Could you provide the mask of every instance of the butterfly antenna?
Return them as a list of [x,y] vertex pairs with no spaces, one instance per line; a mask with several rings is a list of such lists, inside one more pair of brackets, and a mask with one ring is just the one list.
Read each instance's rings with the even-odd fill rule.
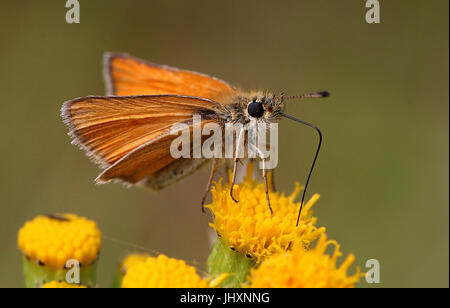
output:
[[308,126],[316,130],[319,136],[319,142],[317,148],[312,165],[309,172],[305,185],[305,188],[304,188],[302,197],[299,211],[297,219],[296,226],[298,226],[304,202],[305,197],[310,179],[313,170],[316,163],[317,159],[322,143],[322,134],[319,128],[314,125],[285,114],[281,113],[280,115],[297,122]]
[[322,98],[330,96],[330,93],[326,91],[322,91],[318,92],[315,92],[304,94],[292,96],[283,96],[284,101],[285,100],[288,99],[292,99],[311,98]]

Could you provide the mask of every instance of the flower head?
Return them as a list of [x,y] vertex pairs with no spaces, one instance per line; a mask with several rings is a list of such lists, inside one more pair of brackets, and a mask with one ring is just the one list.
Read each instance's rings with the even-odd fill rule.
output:
[[85,286],[73,284],[70,284],[65,282],[52,281],[47,283],[46,283],[41,287],[44,288],[88,288]]
[[273,211],[272,215],[267,203],[264,184],[252,178],[252,165],[249,164],[244,182],[234,186],[233,193],[240,203],[235,203],[230,197],[230,184],[224,185],[219,181],[212,189],[213,202],[205,207],[210,209],[214,215],[214,222],[210,224],[229,246],[235,250],[260,261],[265,257],[286,251],[290,245],[298,245],[306,248],[321,234],[325,232],[325,228],[319,228],[315,226],[317,218],[313,217],[311,208],[320,196],[316,193],[303,207],[299,227],[296,226],[299,204],[294,202],[301,190],[301,186],[297,183],[293,193],[287,196],[278,192],[270,192],[270,201]]
[[64,268],[67,260],[74,259],[78,261],[82,266],[87,266],[93,263],[96,259],[99,253],[101,245],[101,233],[98,229],[95,222],[72,214],[61,214],[57,215],[39,216],[31,221],[26,222],[24,226],[19,230],[18,241],[19,248],[26,257],[34,262],[48,267],[60,269]]
[[[284,288],[288,287],[297,288],[348,288],[353,287],[358,281],[361,276],[358,268],[355,274],[348,276],[347,271],[354,261],[354,256],[350,254],[338,268],[337,264],[337,260],[342,254],[339,249],[339,245],[334,241],[328,241],[326,235],[322,235],[318,241],[316,247],[308,251],[298,248],[283,254],[266,259],[257,269],[252,269],[249,277],[250,287],[261,288]],[[335,245],[335,249],[332,256],[325,254],[328,245]]]
[[125,288],[205,288],[209,286],[209,280],[201,278],[197,273],[195,268],[186,264],[184,261],[170,258],[164,255],[160,255],[157,257],[147,257],[146,260],[137,262],[128,269],[122,281],[122,287]]

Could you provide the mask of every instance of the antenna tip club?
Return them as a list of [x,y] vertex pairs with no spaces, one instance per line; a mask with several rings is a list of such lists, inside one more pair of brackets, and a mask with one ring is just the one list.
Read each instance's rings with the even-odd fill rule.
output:
[[319,92],[317,93],[321,96],[319,97],[329,97],[330,95],[331,94],[327,91],[321,91],[323,92]]

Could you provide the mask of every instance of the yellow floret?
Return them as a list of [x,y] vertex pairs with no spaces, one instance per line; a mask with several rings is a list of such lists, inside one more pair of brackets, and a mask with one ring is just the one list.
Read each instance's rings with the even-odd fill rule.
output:
[[31,221],[26,222],[24,226],[19,230],[18,241],[19,248],[25,256],[39,264],[45,265],[52,268],[63,269],[68,259],[75,259],[83,266],[87,266],[93,263],[96,259],[99,253],[101,246],[101,233],[97,227],[96,223],[83,217],[79,217],[73,214],[61,214],[57,215],[39,216]]
[[125,275],[129,268],[130,268],[135,265],[146,261],[150,256],[147,254],[141,254],[137,253],[135,254],[131,254],[127,256],[126,257],[122,262],[120,268],[120,273],[123,275]]

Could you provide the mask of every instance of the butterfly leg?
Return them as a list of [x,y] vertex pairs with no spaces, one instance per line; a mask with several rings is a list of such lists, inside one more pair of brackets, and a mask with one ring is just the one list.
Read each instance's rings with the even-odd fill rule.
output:
[[[254,146],[254,148],[256,152],[262,161],[262,175],[264,179],[265,186],[265,190],[266,198],[271,214],[273,214],[273,212],[270,201],[269,190],[269,183],[267,171],[266,166],[266,159],[264,155],[260,149],[258,147]],[[271,179],[271,185],[273,189],[273,175],[272,170]]]
[[235,184],[237,169],[237,165],[239,161],[240,160],[236,157],[234,160],[233,172],[232,177],[232,181],[230,191],[230,195],[233,201],[237,203],[240,202],[234,198],[233,193],[233,189]]
[[233,194],[233,190],[235,183],[237,171],[237,167],[239,160],[239,156],[241,149],[241,143],[242,139],[244,136],[245,130],[243,129],[240,130],[239,136],[237,140],[236,150],[235,155],[233,169],[232,179],[230,191],[230,195],[233,201],[237,203],[240,202],[234,198]]
[[275,178],[275,171],[274,169],[272,170],[268,173],[269,179],[269,186],[271,191],[274,192],[276,191]]
[[265,189],[266,197],[269,209],[270,209],[271,214],[273,214],[273,212],[270,201],[269,192],[269,186],[268,181],[267,170],[265,167],[265,158],[261,158],[262,160],[263,166],[262,175],[264,179],[265,183]]
[[212,181],[216,172],[217,168],[217,159],[213,159],[211,170],[207,186],[202,198],[201,205],[201,209],[204,214],[205,211],[204,206],[206,198],[208,194],[211,187]]

